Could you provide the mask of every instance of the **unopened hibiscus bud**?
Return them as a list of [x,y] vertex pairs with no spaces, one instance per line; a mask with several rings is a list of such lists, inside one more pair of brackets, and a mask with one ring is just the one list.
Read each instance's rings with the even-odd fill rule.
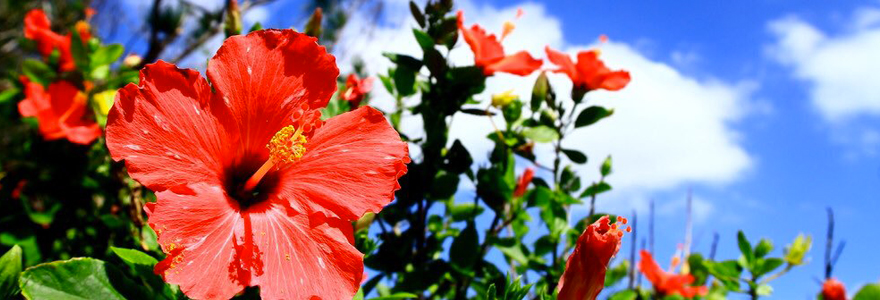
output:
[[129,54],[123,61],[123,65],[130,68],[138,65],[141,63],[142,59],[139,55],[133,54]]
[[323,17],[322,9],[319,7],[315,9],[315,10],[309,19],[306,25],[304,34],[321,39],[320,38],[321,31],[322,27],[322,15]]
[[492,95],[492,106],[499,108],[505,107],[517,99],[519,99],[517,95],[513,94],[513,90],[509,90],[502,93]]
[[841,282],[834,278],[831,278],[826,280],[823,284],[822,291],[822,300],[846,300],[846,296],[845,287]]
[[375,217],[375,213],[371,212],[367,212],[367,213],[363,215],[360,219],[358,219],[355,225],[355,231],[359,231],[364,229],[369,228]]
[[[567,260],[565,271],[560,279],[558,287],[558,300],[594,300],[603,288],[608,263],[618,252],[624,232],[617,223],[612,223],[608,216],[603,216],[596,222],[588,226],[578,239],[574,250]],[[625,224],[625,218],[618,218]],[[628,226],[626,232],[631,230]]]
[[514,197],[520,197],[524,195],[526,191],[528,186],[531,182],[533,178],[534,174],[534,168],[526,168],[523,174],[519,179],[516,186],[514,193]]
[[225,25],[224,29],[227,37],[230,36],[240,34],[242,30],[242,22],[241,13],[238,6],[238,0],[229,0],[227,5]]

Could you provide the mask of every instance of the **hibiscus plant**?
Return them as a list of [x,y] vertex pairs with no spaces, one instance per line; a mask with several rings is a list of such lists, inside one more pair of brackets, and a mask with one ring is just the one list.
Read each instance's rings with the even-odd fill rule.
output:
[[[495,33],[467,20],[450,0],[411,1],[412,39],[420,54],[384,53],[392,67],[371,75],[357,59],[352,66],[339,65],[335,42],[350,10],[342,9],[343,1],[315,1],[303,30],[242,28],[242,13],[267,1],[230,1],[214,12],[184,1],[173,7],[156,0],[147,14],[146,50],[139,55],[119,44],[105,44],[97,33],[90,1],[56,0],[38,4],[13,1],[0,5],[4,15],[18,22],[17,59],[0,59],[6,72],[0,85],[0,251],[0,298],[55,299],[580,299],[722,299],[739,292],[753,299],[772,294],[772,281],[804,264],[813,240],[802,234],[777,257],[770,239],[752,244],[741,231],[737,237],[740,257],[722,261],[682,248],[665,270],[644,246],[637,252],[636,217],[602,213],[597,199],[613,187],[612,156],[597,158],[596,174],[578,174],[588,160],[585,150],[572,148],[574,131],[607,130],[593,126],[616,113],[594,100],[625,89],[639,75],[607,66],[597,48],[570,54],[545,47],[543,53],[505,51],[502,42],[516,30],[513,20]],[[181,62],[214,36],[225,38],[217,50],[210,53],[203,71],[183,67]],[[487,80],[528,79],[530,93],[487,91]],[[846,299],[845,287],[827,271],[820,298]],[[461,124],[488,132],[480,145],[460,138],[450,129]],[[868,284],[853,299],[878,299],[880,287]],[[473,63],[453,62],[452,53],[473,53]],[[590,211],[584,218],[572,218],[574,207]],[[184,25],[188,18],[200,20],[195,28]],[[560,80],[571,84],[571,90],[559,90]],[[164,51],[182,42],[180,53]],[[383,101],[384,111],[370,105]]]

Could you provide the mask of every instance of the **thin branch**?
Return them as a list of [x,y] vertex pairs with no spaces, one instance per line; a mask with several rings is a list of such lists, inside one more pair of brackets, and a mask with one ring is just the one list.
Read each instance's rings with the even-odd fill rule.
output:
[[827,235],[825,257],[825,279],[830,279],[832,274],[832,270],[833,266],[831,257],[832,255],[833,242],[834,220],[834,216],[832,208],[828,207],[827,210],[828,220]]

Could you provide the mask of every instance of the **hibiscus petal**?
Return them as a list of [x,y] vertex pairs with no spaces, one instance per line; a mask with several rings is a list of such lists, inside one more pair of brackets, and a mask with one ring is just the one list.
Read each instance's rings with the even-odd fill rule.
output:
[[574,63],[567,54],[552,49],[548,46],[545,46],[545,51],[550,62],[551,62],[559,67],[559,69],[553,71],[559,73],[565,73],[575,84],[579,80],[577,70]]
[[525,76],[530,74],[542,66],[543,61],[533,58],[528,52],[522,51],[503,58],[490,64],[484,68],[484,74],[489,75],[493,74],[496,72],[503,72],[521,76]]
[[316,296],[325,299],[351,299],[358,290],[363,270],[362,255],[352,244],[349,238],[353,236],[351,223],[335,219],[327,219],[320,215],[308,216],[294,212],[281,203],[272,203],[270,208],[264,212],[248,213],[246,219],[250,224],[253,242],[248,244],[253,245],[251,268],[263,299],[309,299]]
[[380,112],[370,107],[362,107],[356,110],[328,119],[307,143],[307,152],[301,159],[282,173],[280,180],[279,198],[289,201],[294,210],[307,213],[322,212],[329,217],[337,217],[346,220],[355,220],[367,212],[377,212],[394,198],[394,192],[400,187],[397,180],[406,172],[406,165],[410,160],[406,143],[401,141],[399,136]]
[[475,57],[475,64],[480,67],[486,67],[490,62],[495,61],[504,57],[504,52],[502,46],[494,34],[487,34],[483,28],[475,24],[469,28],[464,25],[463,11],[458,11],[457,17],[458,26],[466,42],[470,47]]
[[600,87],[607,90],[612,91],[616,91],[621,89],[625,87],[631,81],[629,72],[625,71],[615,71],[604,75]]
[[186,186],[155,193],[158,201],[149,207],[150,215],[149,224],[156,231],[159,243],[168,256],[156,266],[155,272],[162,275],[168,283],[177,284],[188,297],[198,299],[229,299],[249,284],[240,279],[245,277],[239,266],[235,246],[235,233],[241,232],[242,220],[236,209],[237,205],[230,200],[219,186],[200,184]]
[[245,146],[239,150],[251,153],[239,153],[239,157],[258,155],[261,161],[269,157],[264,146],[278,130],[289,124],[291,114],[306,103],[312,109],[319,109],[325,106],[336,89],[336,79],[339,73],[334,57],[326,52],[325,48],[317,44],[315,38],[290,30],[261,30],[242,36],[233,36],[226,40],[209,63],[207,74],[215,89],[218,97],[230,107],[236,121],[240,124],[242,141]]
[[106,129],[107,145],[114,160],[125,160],[130,175],[153,191],[160,191],[179,185],[201,182],[222,185],[223,167],[232,155],[226,155],[231,145],[235,145],[235,136],[229,132],[237,132],[229,114],[225,106],[212,104],[210,87],[197,71],[186,69],[179,69],[173,65],[161,61],[141,69],[140,86],[130,84],[118,91],[116,102],[109,114]]

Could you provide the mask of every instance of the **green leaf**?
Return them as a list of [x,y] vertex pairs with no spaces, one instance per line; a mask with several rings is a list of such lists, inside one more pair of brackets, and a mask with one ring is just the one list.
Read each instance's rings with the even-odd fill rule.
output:
[[71,30],[72,36],[70,40],[71,42],[71,53],[74,60],[76,66],[78,70],[82,71],[87,74],[90,73],[91,68],[89,64],[90,60],[89,58],[88,49],[81,39],[77,30]]
[[578,128],[590,125],[595,123],[602,119],[610,116],[613,114],[613,110],[611,110],[598,106],[591,106],[581,111],[577,118],[575,122],[575,127]]
[[378,76],[383,85],[390,94],[395,95],[396,91],[394,88],[394,85],[392,81],[391,76],[387,76],[379,74]]
[[419,60],[411,56],[400,54],[390,53],[386,52],[381,54],[388,58],[393,62],[398,65],[403,65],[413,70],[418,70],[422,67],[423,63]]
[[742,271],[742,268],[736,260],[728,260],[721,262],[705,261],[709,273],[716,277],[724,284],[726,289],[735,292],[740,290],[740,285],[739,278]]
[[44,85],[44,86],[53,81],[55,77],[55,72],[48,66],[42,62],[37,60],[31,59],[26,59],[22,64],[22,71],[24,74],[30,81],[39,83]]
[[18,284],[19,278],[22,268],[22,249],[17,245],[15,245],[0,258],[0,298],[6,299],[10,299],[19,292],[19,288]]
[[873,283],[875,284],[867,284],[860,289],[851,300],[875,300],[880,299],[880,284]]
[[10,88],[2,92],[0,92],[0,104],[2,104],[12,99],[20,92],[19,89],[18,89],[14,87],[10,87]]
[[544,125],[539,125],[539,126],[527,128],[523,130],[523,135],[528,138],[536,142],[543,143],[551,142],[557,140],[559,136],[555,129]]
[[409,68],[404,65],[399,65],[394,74],[394,81],[396,89],[402,97],[413,95],[415,92],[414,83],[415,85],[415,70]]
[[263,28],[262,24],[259,22],[255,22],[248,31],[248,32],[259,31],[257,30],[262,30]]
[[149,255],[140,251],[132,249],[119,248],[111,246],[110,248],[112,252],[126,262],[135,265],[143,265],[147,266],[152,267],[158,262],[156,259]]
[[448,171],[459,174],[463,173],[468,170],[473,162],[473,160],[469,152],[459,140],[455,140],[444,156],[445,162],[445,167]]
[[609,175],[612,171],[612,159],[610,155],[603,161],[600,171],[602,176],[604,177]]
[[392,300],[405,299],[409,299],[418,298],[418,295],[417,295],[410,293],[400,292],[388,295],[369,299],[372,300]]
[[94,67],[102,66],[111,64],[120,58],[124,51],[123,45],[117,44],[112,44],[107,46],[98,48],[91,56],[91,66]]
[[758,276],[770,273],[785,263],[783,259],[777,258],[769,258],[767,259],[758,259],[760,263],[753,272]]
[[746,237],[744,233],[740,230],[737,235],[738,246],[741,252],[749,266],[750,270],[755,257],[750,244]]
[[608,300],[633,300],[637,299],[638,295],[635,291],[631,290],[623,290],[615,293],[609,296]]
[[528,260],[519,239],[514,238],[511,237],[507,238],[499,238],[494,240],[493,243],[497,249],[501,251],[505,256],[523,265],[528,264]]
[[428,34],[421,30],[413,28],[413,32],[417,41],[423,50],[428,49],[430,49],[434,47],[434,42],[433,40]]
[[602,182],[594,183],[583,191],[579,197],[580,198],[592,197],[592,196],[600,194],[611,190],[613,188],[607,183],[603,181]]
[[479,256],[479,242],[475,222],[472,220],[468,222],[467,227],[455,238],[450,248],[450,262],[452,266],[462,272],[469,273],[473,272],[473,268]]
[[629,262],[626,260],[624,260],[616,266],[607,270],[604,283],[604,287],[609,287],[615,285],[620,281],[627,276],[629,268]]
[[773,248],[772,242],[766,239],[761,239],[754,249],[754,256],[757,258],[762,258],[771,252]]
[[572,149],[562,149],[562,152],[570,159],[574,162],[579,164],[583,164],[587,162],[587,156],[583,153],[580,151]]
[[24,296],[29,299],[147,299],[152,298],[143,291],[138,289],[132,281],[111,265],[106,265],[103,261],[91,258],[75,258],[69,260],[52,262],[38,265],[27,269],[21,274],[20,287]]
[[412,1],[410,1],[410,9],[411,13],[416,21],[419,25],[419,26],[424,28],[425,26],[425,17],[416,3]]
[[453,204],[448,207],[449,212],[452,217],[453,222],[458,222],[463,221],[470,220],[484,212],[484,208],[482,206],[472,203],[462,203],[460,204]]

